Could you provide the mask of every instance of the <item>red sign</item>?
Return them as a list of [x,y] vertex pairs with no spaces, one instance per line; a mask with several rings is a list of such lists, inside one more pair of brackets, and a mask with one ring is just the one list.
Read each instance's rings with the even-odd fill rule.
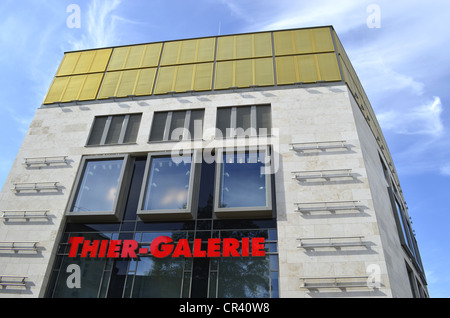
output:
[[[223,257],[261,257],[265,256],[265,251],[264,247],[265,241],[265,237],[243,238],[240,240],[233,238],[211,238],[207,240],[206,247],[202,246],[202,239],[195,239],[192,249],[187,239],[181,239],[176,242],[171,238],[167,236],[159,236],[151,242],[150,248],[140,247],[138,242],[134,240],[86,240],[82,237],[70,237],[69,242],[70,248],[69,253],[69,257],[73,258],[79,256],[82,258],[136,258],[139,256],[151,255],[158,258],[173,257],[173,258],[184,257],[188,258]],[[81,251],[78,255],[78,253],[81,245]]]

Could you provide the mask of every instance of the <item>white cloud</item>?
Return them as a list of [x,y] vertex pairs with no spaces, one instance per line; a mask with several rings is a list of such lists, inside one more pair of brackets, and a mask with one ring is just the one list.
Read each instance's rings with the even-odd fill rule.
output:
[[444,131],[441,115],[443,110],[443,106],[439,97],[434,97],[433,101],[415,108],[409,109],[405,111],[400,110],[392,110],[378,114],[377,117],[382,129],[390,130],[398,134],[414,135],[421,134],[439,137]]
[[82,38],[69,40],[73,50],[78,50],[103,47],[111,46],[118,40],[117,29],[117,21],[123,21],[124,19],[113,14],[113,13],[121,3],[121,0],[115,0],[111,1],[105,0],[93,0],[88,7],[87,12],[81,11],[81,30],[84,31]]

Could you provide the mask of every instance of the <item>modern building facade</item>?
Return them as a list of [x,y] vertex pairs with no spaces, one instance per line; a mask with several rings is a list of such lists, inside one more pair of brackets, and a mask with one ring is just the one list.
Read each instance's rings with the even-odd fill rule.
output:
[[47,95],[37,111],[0,195],[0,297],[135,297],[198,298],[249,297],[270,298],[340,297],[428,297],[426,279],[398,177],[388,148],[369,101],[332,26],[209,37],[70,52],[65,54]]

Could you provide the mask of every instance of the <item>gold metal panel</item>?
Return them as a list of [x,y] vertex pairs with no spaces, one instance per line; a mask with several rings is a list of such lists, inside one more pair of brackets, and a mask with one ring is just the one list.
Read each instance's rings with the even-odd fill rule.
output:
[[195,65],[195,75],[193,79],[193,84],[192,89],[196,91],[211,90],[212,88],[213,63],[201,63],[203,64],[199,64]]
[[335,53],[325,53],[321,54],[316,55],[321,80],[330,81],[338,81],[342,80],[338,64],[337,57]]
[[215,85],[215,89],[227,89],[235,86],[234,84],[235,62],[233,61],[226,61],[222,62],[217,62],[216,65]]
[[79,94],[78,99],[82,101],[87,100],[92,100],[96,98],[101,82],[103,78],[103,73],[96,73],[94,74],[90,74],[86,75],[86,80],[85,78],[84,84]]
[[139,45],[123,47],[119,47],[114,49],[108,67],[108,71],[122,70],[127,69],[139,68],[156,67],[158,64],[162,46],[162,43],[155,43],[153,44],[143,45]]
[[191,85],[193,81],[194,68],[194,64],[190,64],[186,65],[177,66],[176,71],[174,76],[174,80],[173,91],[178,92],[184,92],[190,90],[191,90]]
[[120,97],[125,97],[129,95],[134,95],[134,92],[138,74],[138,70],[128,70],[122,72],[119,83],[118,84],[117,91],[115,96]]
[[277,81],[278,85],[282,85],[291,84],[298,82],[299,77],[298,72],[296,61],[294,56],[285,56],[281,57],[276,57]]
[[162,55],[161,61],[161,65],[166,66],[170,65],[185,64],[213,61],[214,57],[215,43],[215,38],[205,38],[203,39],[198,39],[188,40],[169,42],[165,43],[164,48]]
[[98,72],[105,72],[112,52],[112,49],[103,49],[99,50],[94,50],[95,54],[93,58],[89,72],[91,73]]
[[313,83],[318,81],[321,80],[318,71],[316,59],[316,55],[302,55],[296,57],[297,66],[298,70],[299,78],[299,82],[309,83]]
[[215,89],[227,89],[231,87],[247,87],[255,85],[261,86],[274,85],[274,79],[273,62],[272,58],[262,58],[260,59],[246,59],[242,60],[218,62],[216,68]]
[[161,67],[159,70],[157,78],[156,77],[155,89],[154,93],[157,94],[163,94],[168,92],[173,91],[173,86],[176,69],[176,67],[174,66],[168,66],[166,67]]
[[305,29],[281,31],[274,32],[274,41],[275,55],[278,56],[284,55],[303,54],[334,51],[334,47],[329,27],[324,28]]
[[44,104],[48,104],[61,101],[61,98],[67,84],[69,80],[69,77],[55,77],[44,100]]
[[65,54],[63,59],[58,70],[56,74],[56,76],[63,76],[70,75],[72,74],[75,67],[81,54],[81,52],[75,52],[73,53],[69,53]]
[[218,39],[217,60],[219,61],[237,59],[246,59],[250,58],[272,56],[272,48],[271,33],[258,33],[256,34],[248,34],[231,36],[219,37]]
[[72,101],[77,100],[82,87],[86,78],[86,75],[79,75],[75,76],[71,76],[69,77],[69,81],[64,92],[63,93],[61,100],[63,102],[68,102]]
[[143,69],[139,70],[139,72],[135,89],[134,94],[135,95],[139,96],[146,95],[151,95],[155,78],[156,72],[156,68],[146,68],[148,69]]
[[121,71],[116,71],[118,72],[108,72],[106,73],[101,87],[98,95],[98,99],[103,99],[116,96],[116,91],[121,75]]

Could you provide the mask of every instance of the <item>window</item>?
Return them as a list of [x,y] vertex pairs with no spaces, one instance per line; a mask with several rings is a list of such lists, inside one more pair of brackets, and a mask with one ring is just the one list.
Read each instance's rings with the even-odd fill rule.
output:
[[217,109],[217,118],[216,122],[217,132],[216,137],[235,137],[246,136],[271,135],[271,112],[270,105],[262,105],[260,106],[244,106],[220,108]]
[[193,217],[194,207],[193,196],[193,192],[197,192],[194,188],[198,183],[193,181],[197,178],[195,166],[196,168],[194,152],[174,157],[167,154],[149,154],[141,194],[139,206],[140,207],[139,216],[145,220],[156,220],[178,218],[184,219]]
[[150,135],[150,142],[167,141],[174,141],[196,139],[202,139],[203,134],[202,131],[203,127],[204,109],[198,110],[177,111],[169,112],[156,112],[154,115],[152,127]]
[[72,194],[69,206],[68,216],[96,217],[101,216],[109,216],[115,219],[119,216],[120,206],[122,203],[123,189],[127,183],[124,181],[127,170],[128,156],[111,156],[107,158],[99,157],[86,157],[82,159],[81,169],[77,177],[76,184],[76,189]]
[[130,115],[120,115],[96,117],[93,125],[87,145],[91,146],[135,143],[136,141],[141,119],[142,115],[140,114],[132,114]]
[[218,217],[230,217],[234,218],[247,217],[272,217],[271,182],[271,175],[267,170],[270,159],[268,149],[255,151],[251,150],[243,151],[226,152],[218,151],[218,164],[216,165],[215,208],[215,212]]

